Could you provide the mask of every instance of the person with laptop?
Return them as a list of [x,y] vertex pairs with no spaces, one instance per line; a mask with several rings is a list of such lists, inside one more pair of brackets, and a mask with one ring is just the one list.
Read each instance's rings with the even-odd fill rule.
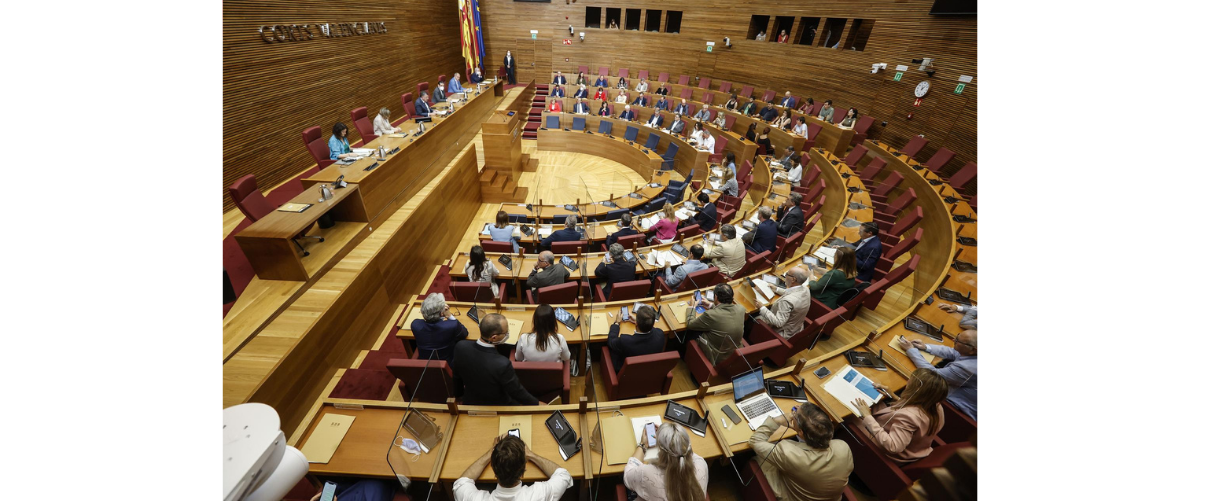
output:
[[789,339],[803,330],[811,298],[809,289],[803,285],[808,281],[808,270],[798,266],[789,270],[785,275],[786,287],[773,286],[773,290],[780,298],[768,307],[763,306],[758,310],[762,321],[784,339]]
[[[868,446],[878,447],[889,457],[899,463],[909,463],[926,457],[933,451],[933,443],[944,423],[944,413],[940,404],[947,396],[949,387],[945,380],[933,370],[921,368],[912,372],[907,384],[899,398],[888,404],[885,398],[873,407],[860,397],[853,404],[862,416],[856,425],[869,435],[874,442]],[[883,390],[887,388],[876,383],[875,388]]]
[[[748,443],[755,452],[757,461],[777,499],[820,501],[832,501],[841,499],[842,493],[854,468],[852,452],[847,444],[839,439],[833,439],[834,427],[828,415],[814,403],[806,402],[801,404],[788,416],[779,416],[765,421],[751,436]],[[788,428],[797,434],[796,440],[782,440]]]
[[[572,475],[564,468],[558,467],[556,463],[537,455],[518,437],[508,435],[495,438],[494,445],[468,467],[453,484],[454,501],[483,501],[502,500],[525,501],[555,501],[561,499],[567,489],[573,485]],[[524,486],[521,480],[528,461],[532,461],[549,479]],[[497,479],[497,488],[492,491],[480,490],[476,485],[476,479],[480,477],[487,466],[492,466]]]
[[656,320],[656,310],[650,306],[645,306],[636,311],[634,315],[634,321],[630,316],[627,322],[635,322],[636,330],[633,335],[620,335],[620,322],[625,321],[620,316],[616,316],[616,320],[611,326],[608,334],[607,345],[611,352],[613,368],[618,374],[628,357],[661,353],[664,349],[666,342],[664,332],[659,328],[654,327]]
[[689,303],[685,326],[688,331],[698,332],[697,342],[700,348],[713,366],[731,356],[743,339],[745,313],[744,308],[734,303],[734,291],[729,284],[720,284],[714,288],[715,304],[702,297],[699,304],[706,310],[701,314],[697,314],[693,300]]
[[[706,460],[692,450],[690,432],[676,423],[667,421],[656,427],[655,445],[650,445],[646,434],[642,433],[639,443],[624,468],[623,481],[625,487],[636,494],[638,499],[649,501],[704,501],[709,475]],[[645,454],[649,448],[656,448],[657,456],[646,464]]]
[[762,425],[764,421],[783,414],[770,396],[765,387],[764,372],[760,366],[732,378],[733,397],[735,405],[747,422],[750,429],[755,430]]

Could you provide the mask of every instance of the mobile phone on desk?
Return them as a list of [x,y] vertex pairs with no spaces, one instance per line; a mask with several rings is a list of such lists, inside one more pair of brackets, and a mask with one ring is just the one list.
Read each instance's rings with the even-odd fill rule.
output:
[[333,501],[337,484],[330,482],[326,482],[323,488],[321,496],[319,501]]
[[822,367],[818,369],[813,373],[820,379],[822,379],[828,376],[831,372],[828,368]]

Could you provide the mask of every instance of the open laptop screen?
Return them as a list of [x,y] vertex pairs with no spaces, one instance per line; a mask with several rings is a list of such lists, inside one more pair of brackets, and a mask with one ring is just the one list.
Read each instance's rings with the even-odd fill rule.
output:
[[764,377],[761,367],[737,376],[732,379],[734,399],[738,403],[748,396],[764,389]]

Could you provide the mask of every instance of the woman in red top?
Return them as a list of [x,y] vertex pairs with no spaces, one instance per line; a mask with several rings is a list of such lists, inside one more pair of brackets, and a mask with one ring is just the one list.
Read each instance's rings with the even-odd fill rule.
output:
[[787,41],[787,33],[785,30],[781,30],[779,35],[778,38],[778,43],[786,43]]
[[561,102],[558,100],[554,100],[551,104],[548,110],[550,112],[561,112],[562,110]]
[[598,99],[605,100],[607,99],[607,95],[603,88],[599,86],[594,96],[594,99]]

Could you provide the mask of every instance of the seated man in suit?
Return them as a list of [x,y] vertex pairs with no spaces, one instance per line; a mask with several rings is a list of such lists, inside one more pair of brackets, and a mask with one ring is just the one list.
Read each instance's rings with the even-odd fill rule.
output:
[[655,104],[654,107],[659,110],[664,110],[668,111],[669,107],[669,102],[665,96],[661,96]]
[[690,289],[698,288],[696,284],[691,283],[691,280],[687,280],[687,275],[708,268],[707,265],[701,262],[704,254],[704,250],[702,244],[694,244],[689,248],[690,259],[678,266],[670,273],[666,277],[665,282],[672,290],[677,291],[683,281],[687,281]]
[[557,71],[552,83],[555,85],[567,84],[567,80],[565,76],[559,71]]
[[426,360],[444,360],[452,363],[454,359],[454,347],[458,342],[467,338],[468,332],[466,327],[452,315],[442,293],[431,293],[424,299],[421,307],[422,319],[414,319],[410,325],[415,339],[419,358]]
[[873,222],[863,223],[859,229],[859,240],[855,245],[858,274],[857,279],[864,282],[868,282],[872,280],[875,268],[882,253],[881,241],[877,237],[879,230],[877,223]]
[[656,109],[654,113],[646,123],[646,125],[652,127],[657,128],[661,128],[664,122],[664,116],[663,118],[660,112],[660,109]]
[[433,99],[432,104],[442,103],[447,101],[447,96],[444,88],[444,84],[442,82],[437,84],[433,94]]
[[[766,419],[747,441],[755,453],[757,461],[775,497],[779,499],[801,500],[806,499],[840,499],[854,467],[852,452],[848,444],[838,439],[833,439],[834,425],[824,410],[810,401],[798,405],[793,412]],[[779,432],[781,426],[797,432],[794,439],[782,439],[786,432]]]
[[702,107],[693,117],[696,120],[700,120],[708,123],[711,119],[711,113],[709,109],[709,105],[705,104]]
[[656,310],[651,306],[645,306],[636,311],[628,321],[636,324],[634,335],[620,335],[620,326],[619,322],[623,321],[620,315],[616,315],[615,321],[610,327],[607,343],[611,352],[613,368],[617,373],[621,370],[627,358],[632,357],[660,353],[664,351],[666,341],[664,333],[660,328],[654,327],[656,320]]
[[477,341],[463,340],[456,344],[455,351],[455,361],[453,369],[453,387],[466,405],[536,405],[540,402],[524,388],[517,377],[509,359],[498,351],[498,346],[509,338],[509,326],[505,317],[496,313],[490,313],[481,318],[480,326],[481,336]]
[[594,95],[593,99],[599,100],[603,100],[603,101],[607,100],[607,93],[603,87],[599,87]]
[[[468,466],[452,486],[453,501],[482,501],[494,499],[533,501],[555,501],[561,499],[566,490],[573,486],[573,479],[566,469],[549,460],[537,455],[518,437],[508,435],[494,438],[494,444],[479,458]],[[525,471],[527,461],[531,461],[549,479],[524,486],[521,479]],[[478,489],[475,483],[487,466],[492,466],[497,480],[497,487],[492,491]]]
[[635,113],[631,109],[631,105],[624,105],[624,111],[617,117],[620,119],[627,120],[629,121],[635,118]]
[[632,105],[644,107],[648,107],[648,97],[645,96],[643,92],[640,92],[637,97],[632,103]]
[[[613,284],[636,280],[636,272],[637,262],[633,261],[628,261],[623,258],[624,248],[617,243],[608,246],[608,253],[604,255],[604,260],[596,266],[595,275],[598,280],[607,282],[603,289],[604,297],[609,299]],[[600,302],[605,298],[595,298]]]
[[720,229],[720,241],[716,242],[705,255],[725,276],[732,277],[740,271],[746,264],[746,253],[743,240],[736,237],[735,227],[730,224],[723,224]]
[[[973,420],[977,419],[977,330],[971,329],[960,333],[955,337],[953,348],[938,344],[928,344],[920,340],[912,339],[906,353],[918,368],[933,370],[947,382],[949,389],[947,399],[951,405],[965,413]],[[919,352],[924,351],[949,362],[941,368],[934,367]]]
[[564,87],[557,85],[552,90],[550,94],[551,97],[561,97],[561,98],[565,97]]
[[832,100],[826,100],[823,105],[818,115],[818,118],[829,123],[833,123],[833,117],[834,109],[832,106]]
[[455,94],[465,92],[464,88],[460,85],[460,75],[457,71],[453,76],[449,82],[448,87],[448,92]]
[[482,76],[480,68],[475,68],[473,74],[470,75],[469,79],[470,83],[476,84],[484,81],[484,77]]
[[682,115],[689,116],[689,108],[685,100],[680,100],[679,104],[674,108],[674,112]]
[[784,108],[790,109],[794,108],[796,102],[796,98],[792,97],[790,91],[786,91],[781,103]]
[[773,122],[778,116],[778,111],[774,106],[768,105],[758,113],[761,119],[767,122]]
[[575,98],[588,98],[589,94],[587,89],[585,85],[580,85],[578,89],[573,96]]
[[612,245],[617,243],[619,238],[642,233],[632,228],[633,220],[631,213],[629,212],[622,215],[619,221],[619,230],[608,235],[605,242],[608,249]]
[[577,215],[570,215],[565,218],[564,228],[555,231],[541,241],[541,246],[545,249],[551,249],[551,244],[555,242],[574,241],[582,240],[580,232],[576,229]]
[[740,109],[740,113],[747,116],[751,116],[757,114],[757,108],[756,104],[752,99]]
[[808,279],[808,271],[802,267],[796,267],[791,269],[785,274],[787,287],[772,286],[773,291],[781,297],[768,307],[764,306],[759,309],[760,319],[768,326],[785,339],[789,339],[803,330],[807,313],[810,307],[811,296],[809,288],[803,285]]
[[750,248],[754,253],[759,253],[767,251],[773,252],[776,248],[777,236],[778,235],[777,224],[772,218],[773,213],[769,207],[761,206],[758,212],[760,220],[759,224],[753,232],[753,236]]
[[669,125],[668,130],[672,133],[677,134],[681,134],[685,126],[685,122],[681,118],[681,114],[675,114],[674,121]]
[[609,83],[607,77],[600,75],[599,76],[594,83],[594,86],[599,87],[608,87]]
[[684,224],[687,226],[694,224],[698,224],[701,231],[706,232],[711,231],[717,223],[717,209],[714,203],[711,203],[710,196],[706,193],[699,192],[696,198],[700,207],[699,211],[689,220]]
[[416,115],[423,117],[429,117],[432,111],[431,107],[428,103],[428,95],[427,91],[422,91],[418,100],[414,103],[415,105]]
[[534,299],[538,300],[538,290],[543,287],[564,284],[570,275],[570,271],[560,262],[555,257],[551,251],[543,251],[539,255],[527,282],[528,287],[531,289]]
[[734,303],[734,291],[729,284],[720,284],[714,288],[715,302],[708,301],[704,296],[698,304],[706,310],[701,314],[696,313],[693,298],[688,304],[685,326],[689,332],[686,339],[695,338],[701,350],[713,366],[733,355],[742,340],[746,313],[743,307]]
[[777,216],[778,226],[778,234],[784,237],[789,237],[801,230],[804,224],[804,214],[801,206],[802,200],[802,194],[792,191],[788,197],[788,202],[779,207]]
[[785,166],[788,160],[795,152],[793,145],[789,145],[786,149],[785,154],[777,161],[781,164]]
[[577,114],[582,114],[586,115],[590,114],[590,109],[589,107],[582,98],[578,98],[576,103],[575,103],[573,112]]

